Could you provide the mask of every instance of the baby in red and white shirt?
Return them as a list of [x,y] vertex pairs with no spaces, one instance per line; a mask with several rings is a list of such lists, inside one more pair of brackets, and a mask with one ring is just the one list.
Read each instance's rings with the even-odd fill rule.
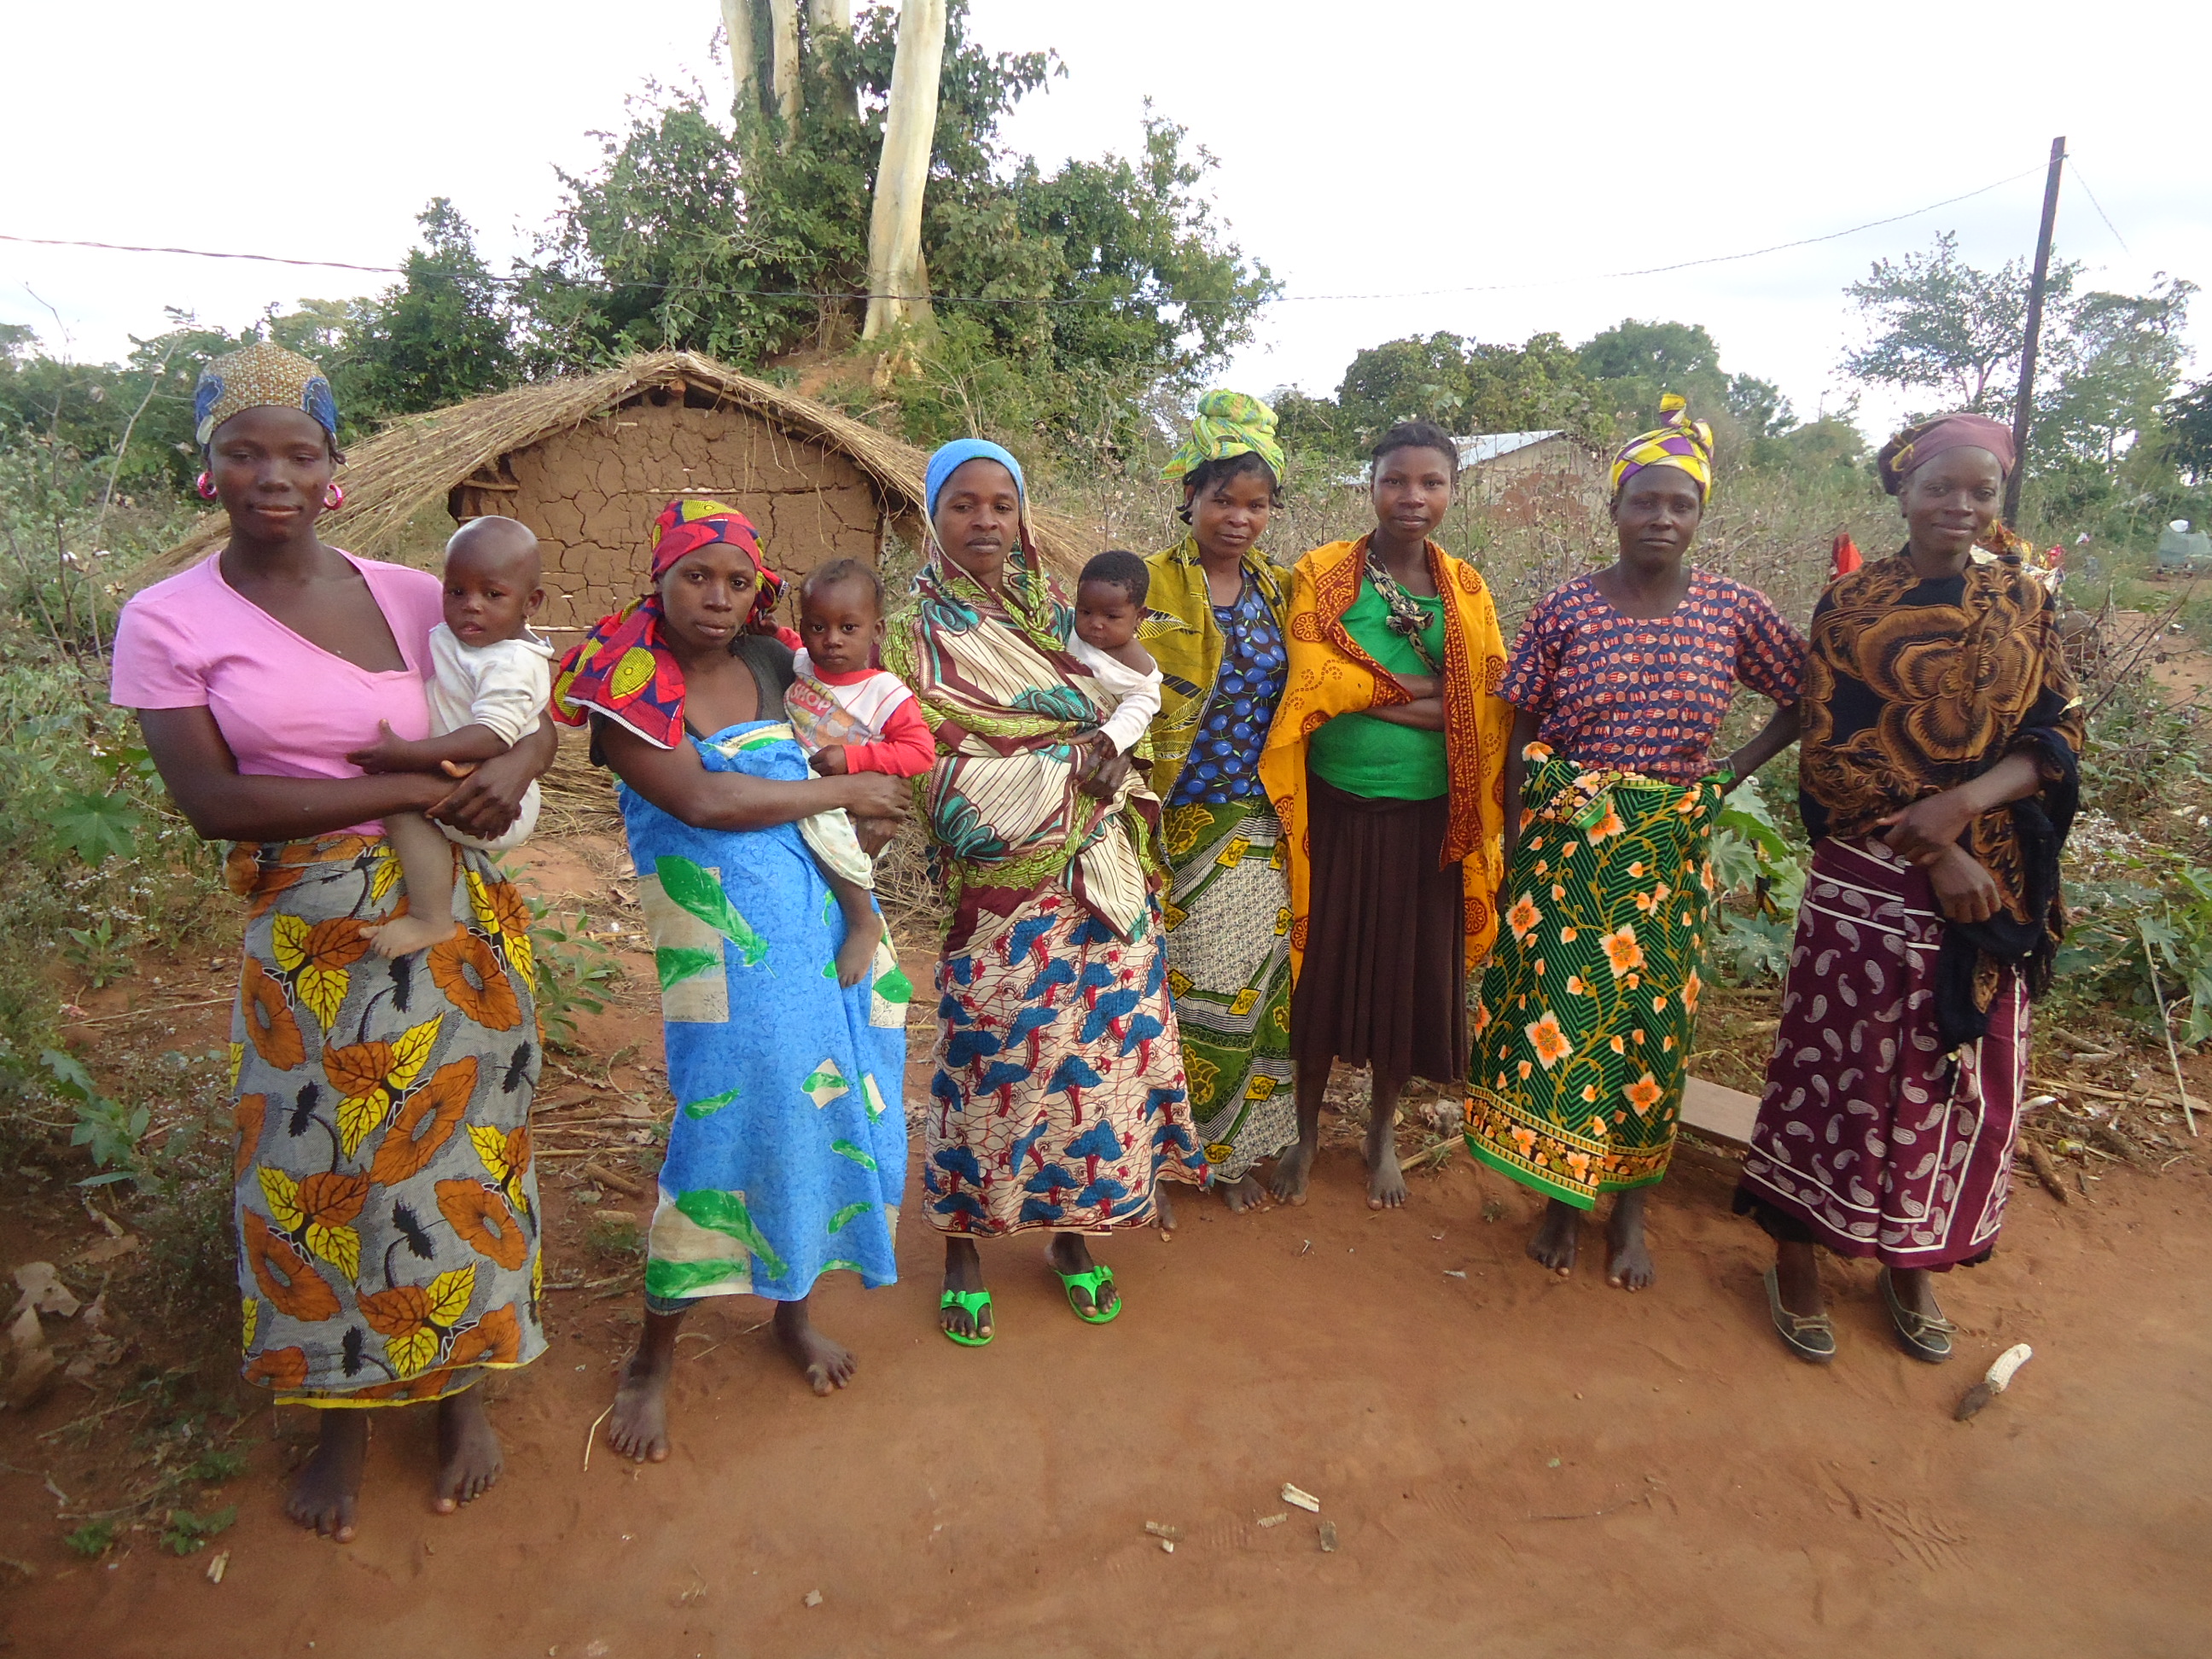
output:
[[858,560],[842,557],[818,568],[804,579],[799,593],[801,647],[795,653],[793,682],[786,696],[787,711],[795,735],[815,771],[828,775],[871,772],[909,778],[927,771],[935,760],[935,742],[909,689],[895,675],[873,665],[884,633],[884,587],[876,570]]

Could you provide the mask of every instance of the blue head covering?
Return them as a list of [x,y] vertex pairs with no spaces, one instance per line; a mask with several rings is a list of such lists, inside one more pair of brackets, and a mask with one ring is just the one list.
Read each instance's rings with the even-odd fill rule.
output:
[[925,511],[933,521],[940,491],[953,472],[964,463],[977,459],[990,459],[1004,465],[1012,476],[1024,509],[1026,506],[1025,483],[1020,465],[1012,453],[997,444],[978,438],[956,440],[939,447],[929,459],[926,474]]

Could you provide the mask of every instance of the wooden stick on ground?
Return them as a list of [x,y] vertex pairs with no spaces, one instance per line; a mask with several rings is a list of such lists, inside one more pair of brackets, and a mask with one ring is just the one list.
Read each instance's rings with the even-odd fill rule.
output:
[[2024,1134],[2021,1138],[2020,1146],[2040,1183],[2062,1205],[2071,1202],[2058,1170],[2047,1152],[2033,1137]]

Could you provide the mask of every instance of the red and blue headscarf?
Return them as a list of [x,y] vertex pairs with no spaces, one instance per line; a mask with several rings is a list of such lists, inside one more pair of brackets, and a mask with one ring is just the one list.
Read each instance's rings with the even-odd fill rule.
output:
[[657,516],[648,538],[652,556],[647,593],[620,611],[604,617],[563,658],[554,676],[550,712],[556,721],[580,727],[595,713],[613,720],[656,747],[672,750],[684,739],[683,672],[662,636],[663,611],[658,592],[659,580],[682,559],[702,548],[719,544],[737,546],[747,555],[759,579],[745,631],[775,636],[774,607],[784,590],[784,580],[767,566],[756,528],[738,510],[713,501],[678,498]]

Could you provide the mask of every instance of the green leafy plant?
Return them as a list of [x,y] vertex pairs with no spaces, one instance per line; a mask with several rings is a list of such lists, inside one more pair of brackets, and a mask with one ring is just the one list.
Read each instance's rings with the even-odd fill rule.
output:
[[[1787,967],[1796,911],[1805,882],[1805,860],[1765,802],[1755,779],[1747,779],[1735,789],[1717,818],[1710,855],[1722,902],[1713,913],[1711,959],[1730,980],[1741,984],[1781,977]],[[1747,903],[1747,910],[1730,907]]]
[[112,1547],[116,1534],[116,1524],[109,1519],[92,1522],[64,1535],[63,1542],[72,1553],[83,1559],[94,1559],[104,1554]]
[[576,1012],[598,1014],[605,1011],[606,994],[623,971],[606,945],[586,933],[586,915],[579,910],[563,925],[541,900],[531,899],[537,1009],[547,1045],[564,1049],[574,1048],[577,1036]]
[[120,935],[115,932],[111,917],[100,916],[90,927],[64,927],[62,931],[68,942],[63,948],[64,956],[81,974],[90,988],[96,990],[125,976],[131,970],[137,939],[127,927]]
[[[2066,995],[2118,1003],[2155,1022],[2160,1002],[2177,1019],[2176,1039],[2193,1045],[2212,1036],[2212,872],[2166,848],[2148,848],[2118,860],[2118,867],[2103,879],[2067,884],[2070,926],[2057,962],[2057,982]],[[2160,983],[2151,982],[2154,963]]]
[[145,823],[144,815],[121,795],[75,789],[65,795],[52,814],[52,824],[64,843],[85,863],[96,866],[112,857],[128,858],[136,854],[138,834]]
[[230,1504],[201,1516],[184,1509],[171,1509],[167,1527],[161,1535],[161,1544],[179,1557],[198,1552],[211,1539],[227,1530],[236,1520],[237,1505]]
[[151,1118],[147,1105],[128,1105],[104,1097],[82,1064],[64,1051],[44,1049],[41,1058],[52,1091],[71,1103],[76,1116],[70,1143],[87,1147],[100,1173],[78,1183],[84,1186],[101,1186],[135,1177],[138,1169],[137,1148]]

